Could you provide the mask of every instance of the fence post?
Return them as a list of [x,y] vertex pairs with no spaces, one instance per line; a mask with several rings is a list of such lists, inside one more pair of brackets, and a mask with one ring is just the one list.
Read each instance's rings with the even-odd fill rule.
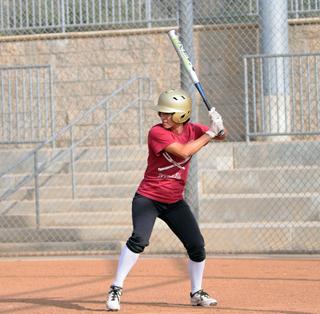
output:
[[[180,39],[190,57],[192,62],[194,63],[193,52],[193,4],[192,0],[184,0],[186,1],[179,0],[179,21]],[[188,174],[189,180],[187,181],[186,188],[185,197],[187,202],[189,203],[194,215],[198,220],[199,216],[199,207],[198,168],[197,156],[193,156],[190,163],[189,176]],[[182,63],[180,61],[180,69],[181,87],[188,92],[191,96],[193,105],[192,106],[192,120],[197,122],[197,113],[194,94],[194,89],[193,84],[190,79]]]
[[[265,55],[269,55],[269,57],[263,58],[263,68],[264,84],[263,89],[265,101],[270,106],[267,112],[269,123],[269,132],[273,135],[290,133],[290,124],[287,119],[291,114],[287,104],[289,93],[289,65],[285,58],[278,56],[288,54],[289,48],[288,4],[287,0],[271,0],[267,1],[259,0],[260,34],[260,39],[261,53]],[[286,138],[278,137],[277,140],[282,140]]]
[[75,199],[76,193],[76,188],[75,171],[74,155],[73,142],[73,126],[71,126],[70,131],[70,137],[71,147],[70,154],[71,170],[72,188],[72,199]]
[[244,84],[245,102],[245,124],[246,132],[245,136],[247,144],[250,140],[250,137],[249,132],[250,134],[249,119],[249,108],[248,89],[248,74],[247,63],[247,59],[245,55],[243,59],[244,61]]
[[61,0],[60,3],[60,7],[61,11],[60,9],[61,19],[61,29],[62,33],[65,33],[65,0]]
[[106,170],[107,172],[110,170],[110,166],[109,149],[109,124],[108,117],[109,119],[108,113],[109,115],[108,107],[108,103],[107,101],[104,108],[105,110],[105,148],[106,166]]
[[141,98],[143,97],[143,80],[144,79],[140,78],[138,80],[138,116],[139,114],[138,121],[139,139],[139,144],[142,145],[143,143],[143,103]]
[[151,0],[146,0],[146,15],[147,27],[150,28],[151,28],[152,24],[151,23],[151,11],[152,13],[151,6]]
[[39,187],[38,168],[38,150],[35,150],[34,153],[34,182],[35,200],[35,206],[36,224],[36,228],[39,229],[40,227],[40,213],[39,194]]
[[54,136],[55,134],[55,113],[53,91],[53,74],[51,65],[49,65],[49,86],[50,100],[50,104],[51,122],[51,135],[53,139],[52,142],[52,148],[55,149],[56,144],[56,140]]

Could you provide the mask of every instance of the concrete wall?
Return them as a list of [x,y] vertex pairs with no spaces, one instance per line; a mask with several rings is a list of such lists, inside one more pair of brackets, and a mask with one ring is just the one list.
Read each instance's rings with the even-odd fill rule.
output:
[[[152,102],[146,105],[151,106],[156,100],[158,95],[163,89],[179,86],[179,61],[167,36],[168,27],[159,29],[127,31],[110,31],[86,33],[54,34],[0,38],[0,55],[1,65],[42,64],[51,64],[53,68],[55,102],[57,114],[57,127],[60,128],[84,110],[111,93],[124,82],[133,76],[142,75],[148,76],[154,81]],[[207,93],[224,116],[226,124],[229,125],[230,138],[240,139],[236,136],[244,134],[243,103],[243,69],[242,54],[258,53],[258,30],[256,25],[236,25],[232,26],[195,27],[194,35],[195,53],[197,57],[196,65],[199,76],[204,83]],[[319,37],[320,24],[296,24],[290,23],[290,52],[320,51]],[[202,105],[199,108],[199,118],[201,122],[207,122],[206,111]],[[147,111],[147,124],[152,124],[157,121],[154,112]],[[130,125],[130,116],[127,121]]]

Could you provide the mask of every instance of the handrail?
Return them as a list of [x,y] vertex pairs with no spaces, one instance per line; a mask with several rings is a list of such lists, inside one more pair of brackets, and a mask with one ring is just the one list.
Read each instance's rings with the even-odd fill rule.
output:
[[[70,123],[59,131],[55,133],[52,137],[44,141],[37,146],[29,153],[28,153],[20,159],[13,165],[8,169],[1,173],[0,174],[0,179],[5,175],[11,172],[21,164],[33,156],[35,151],[38,151],[45,146],[54,141],[61,135],[68,131],[76,124],[91,113],[97,109],[102,107],[102,105],[109,101],[119,93],[135,81],[140,79],[149,80],[147,77],[133,77],[118,88],[110,95],[100,101],[94,106],[87,111],[83,112]],[[121,110],[119,114],[122,112]]]
[[90,132],[89,132],[79,140],[75,142],[72,142],[68,149],[61,152],[60,152],[53,157],[42,164],[40,168],[38,168],[38,173],[40,173],[48,168],[51,165],[48,163],[52,162],[65,155],[71,150],[75,148],[81,144],[93,134],[100,130],[101,129],[115,118],[121,113],[125,111],[129,108],[135,105],[136,105],[137,101],[135,100],[136,101],[131,101],[128,105],[123,108],[118,112],[97,126]]
[[[115,113],[96,126],[91,130],[75,142],[72,140],[72,133],[73,127],[98,109],[105,108],[106,104],[112,100],[112,99],[132,85],[137,80],[140,88],[141,81],[146,81],[149,88],[147,92],[147,96],[150,97],[151,89],[150,79],[146,77],[133,77],[118,88],[110,95],[109,95],[100,101],[95,105],[86,111],[80,114],[70,123],[55,134],[49,139],[43,142],[30,152],[24,156],[12,166],[0,175],[0,179],[5,175],[11,173],[20,165],[24,162],[32,158],[33,158],[34,168],[32,175],[29,173],[20,180],[15,183],[14,187],[7,189],[0,197],[1,202],[6,199],[11,195],[17,191],[28,182],[35,178],[35,201],[36,223],[37,227],[40,227],[39,190],[39,183],[38,178],[39,174],[49,167],[57,159],[71,152],[71,159],[69,163],[72,167],[71,171],[72,179],[72,197],[75,198],[75,180],[73,170],[74,157],[73,152],[74,148],[83,143],[91,135],[105,127],[123,112],[140,103],[143,96],[140,90],[138,92],[136,98],[132,100]],[[38,165],[38,154],[41,149],[55,140],[60,136],[69,132],[71,135],[71,142],[64,151],[59,151],[50,158],[46,160],[40,165]],[[106,149],[106,171],[109,171],[109,165],[108,154],[109,146]]]

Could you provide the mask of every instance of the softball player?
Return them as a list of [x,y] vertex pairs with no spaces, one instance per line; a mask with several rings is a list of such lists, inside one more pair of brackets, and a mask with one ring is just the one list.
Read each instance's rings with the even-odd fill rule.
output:
[[204,240],[197,222],[183,196],[191,157],[213,139],[223,140],[224,136],[217,135],[223,128],[223,122],[221,117],[213,108],[209,113],[211,121],[210,127],[195,123],[189,122],[192,104],[190,96],[184,91],[180,89],[172,89],[164,92],[160,95],[156,109],[162,122],[154,126],[150,129],[148,136],[148,147],[149,151],[147,167],[143,178],[132,201],[132,209],[133,231],[120,253],[116,275],[109,292],[106,306],[108,310],[115,311],[120,310],[120,299],[125,278],[136,262],[139,256],[148,244],[155,221],[157,217],[163,220],[180,240],[186,249],[189,259],[189,272],[191,283],[191,290],[190,294],[191,304],[205,307],[216,305],[217,301],[208,295],[202,288],[202,281],[206,256]]

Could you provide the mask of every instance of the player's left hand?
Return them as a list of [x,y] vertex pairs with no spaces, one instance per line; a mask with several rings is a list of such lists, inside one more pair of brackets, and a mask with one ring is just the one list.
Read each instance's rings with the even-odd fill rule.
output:
[[220,114],[216,111],[214,107],[209,111],[209,115],[211,122],[209,129],[209,130],[211,134],[208,134],[212,137],[216,137],[220,132],[224,130],[224,127],[222,118]]

